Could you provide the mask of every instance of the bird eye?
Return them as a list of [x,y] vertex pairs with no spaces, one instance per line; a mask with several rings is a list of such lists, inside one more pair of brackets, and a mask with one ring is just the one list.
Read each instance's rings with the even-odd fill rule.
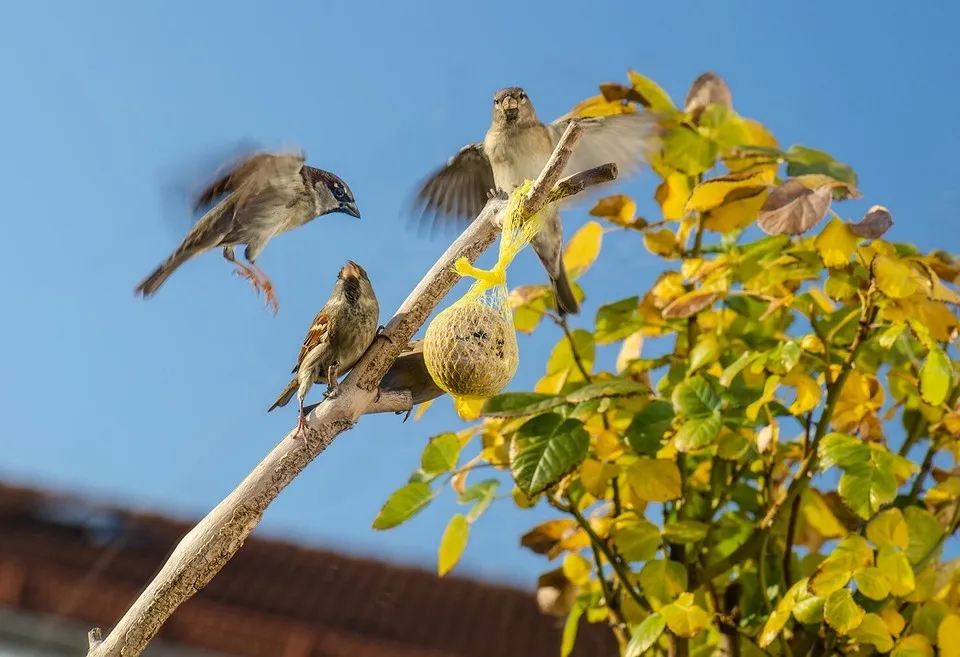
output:
[[333,188],[333,192],[335,196],[338,200],[343,198],[345,193],[343,187],[339,185],[335,185]]

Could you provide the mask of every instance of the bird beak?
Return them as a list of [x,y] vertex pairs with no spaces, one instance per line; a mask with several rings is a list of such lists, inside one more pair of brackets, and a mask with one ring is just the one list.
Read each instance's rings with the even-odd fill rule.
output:
[[515,97],[507,96],[501,102],[501,106],[507,119],[511,121],[517,118],[519,111],[519,102]]
[[347,261],[347,263],[343,266],[342,271],[344,278],[360,278],[360,270],[357,264],[352,261]]
[[359,219],[361,216],[358,208],[354,202],[350,202],[340,204],[340,209],[342,212]]

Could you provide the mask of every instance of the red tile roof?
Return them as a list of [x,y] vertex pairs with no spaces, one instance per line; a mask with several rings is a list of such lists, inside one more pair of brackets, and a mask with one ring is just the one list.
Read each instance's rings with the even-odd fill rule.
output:
[[[560,623],[539,613],[533,594],[451,575],[441,579],[425,571],[252,536],[212,582],[175,612],[159,633],[164,640],[246,657],[556,657],[559,653]],[[0,606],[59,615],[108,628],[117,621],[191,525],[161,515],[131,512],[26,488],[0,485]],[[606,627],[582,625],[574,657],[605,657],[617,654],[615,643]]]

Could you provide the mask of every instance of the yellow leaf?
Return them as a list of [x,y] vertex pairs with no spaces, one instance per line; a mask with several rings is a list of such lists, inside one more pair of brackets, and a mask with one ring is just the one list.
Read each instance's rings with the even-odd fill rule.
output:
[[630,486],[639,497],[645,500],[653,502],[662,502],[676,499],[682,496],[680,472],[675,463],[664,459],[642,458],[629,467],[628,473],[628,481]]
[[920,392],[924,401],[933,406],[938,406],[945,401],[952,379],[952,369],[950,361],[945,353],[939,347],[935,347],[929,351],[920,371]]
[[905,621],[902,615],[893,608],[888,607],[880,612],[880,614],[890,634],[897,638],[905,627]]
[[454,401],[456,411],[461,418],[467,421],[472,421],[479,418],[484,404],[486,400],[485,398],[464,398],[456,397]]
[[891,653],[891,657],[934,657],[933,649],[928,639],[924,635],[915,634],[907,637],[898,642]]
[[574,584],[579,586],[583,586],[587,584],[590,578],[592,570],[591,563],[579,554],[573,553],[568,553],[564,558],[562,565],[562,571],[565,577]]
[[670,259],[678,257],[680,248],[672,231],[668,229],[664,228],[654,232],[646,232],[643,237],[645,247],[652,253]]
[[606,461],[614,461],[624,454],[624,445],[619,436],[618,431],[604,430],[598,433],[593,442],[594,449],[599,459]]
[[660,112],[676,109],[669,96],[657,83],[633,70],[627,70],[628,78],[633,87],[648,103],[647,108],[654,112]]
[[848,559],[836,558],[828,558],[819,564],[809,582],[809,590],[816,595],[827,596],[844,588],[851,579],[854,568]]
[[824,620],[839,634],[844,635],[857,628],[861,623],[865,615],[865,611],[855,603],[849,590],[841,589],[830,594],[825,601],[824,610]]
[[[724,161],[730,171],[738,172],[746,170],[767,170],[774,174],[779,166],[774,156],[766,153],[737,152],[735,154],[724,157]],[[775,137],[760,123],[755,120],[747,118],[741,118],[741,124],[748,138],[742,145],[751,146],[757,146],[778,149],[779,145]]]
[[854,578],[857,584],[858,590],[866,597],[873,600],[882,600],[886,599],[890,592],[890,583],[880,569],[876,567],[866,567],[859,570],[854,574]]
[[754,172],[742,174],[729,174],[712,178],[698,184],[693,190],[684,208],[684,213],[697,212],[704,212],[723,205],[755,196],[766,189],[772,181],[772,177],[765,172]]
[[796,540],[797,544],[805,545],[812,550],[818,550],[825,540],[838,538],[846,534],[846,529],[836,516],[819,491],[815,489],[808,488],[801,495],[801,503],[799,515],[800,521]]
[[919,286],[914,276],[914,271],[906,263],[893,257],[878,255],[872,260],[871,269],[877,286],[883,294],[890,298],[901,299],[912,296],[918,291]]
[[879,615],[873,613],[869,613],[864,616],[862,621],[858,627],[850,633],[851,637],[861,643],[868,643],[874,645],[879,652],[887,652],[891,650],[893,646],[893,640],[888,629],[883,620]]
[[636,204],[629,196],[622,194],[617,194],[600,199],[594,207],[589,211],[589,215],[605,218],[614,223],[623,226],[628,226],[632,224],[634,220],[636,212]]
[[569,241],[564,252],[564,264],[572,279],[576,279],[588,270],[599,254],[601,249],[603,233],[603,227],[597,221],[589,221],[580,228]]
[[581,117],[597,117],[614,115],[635,112],[634,106],[617,101],[612,101],[608,100],[602,95],[596,95],[583,100],[571,109],[566,116]]
[[912,592],[915,588],[916,584],[913,570],[905,553],[891,547],[884,547],[879,550],[877,558],[877,565],[890,582],[892,594],[898,597],[904,596]]
[[846,266],[849,262],[860,238],[854,234],[847,223],[834,218],[822,230],[815,240],[815,246],[825,266],[833,268]]
[[456,514],[449,521],[441,539],[438,556],[438,573],[441,577],[452,570],[459,560],[467,544],[469,533],[469,523],[462,514]]
[[785,626],[802,591],[808,589],[809,579],[803,578],[794,584],[786,593],[768,618],[759,635],[758,644],[760,648],[765,648],[773,642]]
[[654,197],[661,207],[663,218],[667,221],[679,221],[686,215],[685,207],[691,192],[690,180],[687,175],[679,173],[670,173],[656,189]]
[[687,592],[680,594],[676,601],[661,608],[660,613],[665,620],[669,629],[677,636],[688,638],[699,634],[709,623],[709,617],[706,611],[695,604],[693,594]]
[[821,389],[818,383],[812,378],[806,375],[794,374],[792,372],[788,379],[790,385],[795,385],[797,389],[796,399],[791,405],[789,409],[790,413],[796,416],[800,416],[817,407],[821,399]]
[[890,546],[907,549],[909,537],[907,524],[900,509],[893,507],[878,514],[870,521],[866,531],[867,538],[879,548]]
[[703,215],[703,224],[706,229],[720,233],[725,233],[744,228],[754,223],[761,208],[769,196],[769,189],[763,187],[753,195],[724,204],[709,211]]
[[642,332],[638,331],[625,338],[617,357],[616,364],[617,371],[621,372],[626,369],[631,361],[640,358],[644,341],[644,337]]
[[941,657],[960,657],[960,615],[953,613],[944,618],[938,629],[938,641]]
[[610,484],[612,477],[616,475],[618,470],[615,466],[592,459],[586,459],[581,466],[581,482],[585,490],[596,498],[601,499],[605,496],[607,489]]
[[828,314],[835,311],[835,306],[827,295],[816,286],[811,286],[808,291],[816,303],[824,313]]
[[434,403],[435,399],[423,402],[419,405],[414,415],[414,421],[419,421],[428,408]]

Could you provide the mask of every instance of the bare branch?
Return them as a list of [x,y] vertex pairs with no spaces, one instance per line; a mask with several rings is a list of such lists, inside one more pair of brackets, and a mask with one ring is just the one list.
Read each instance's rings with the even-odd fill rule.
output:
[[[336,396],[316,406],[307,416],[306,442],[295,438],[291,430],[239,485],[182,539],[165,564],[102,643],[91,645],[88,657],[137,657],[179,605],[205,586],[237,551],[260,520],[266,508],[291,481],[342,432],[351,428],[363,414],[410,410],[414,400],[409,390],[378,390],[379,382],[429,315],[459,279],[452,265],[461,256],[472,262],[495,241],[507,204],[501,199],[492,199],[481,213],[439,259],[411,293],[377,339],[341,385]],[[554,192],[554,187],[568,160],[581,128],[571,124],[527,199],[526,209],[536,213],[548,199],[555,200],[594,184],[613,180],[617,168],[606,165],[570,177]]]

